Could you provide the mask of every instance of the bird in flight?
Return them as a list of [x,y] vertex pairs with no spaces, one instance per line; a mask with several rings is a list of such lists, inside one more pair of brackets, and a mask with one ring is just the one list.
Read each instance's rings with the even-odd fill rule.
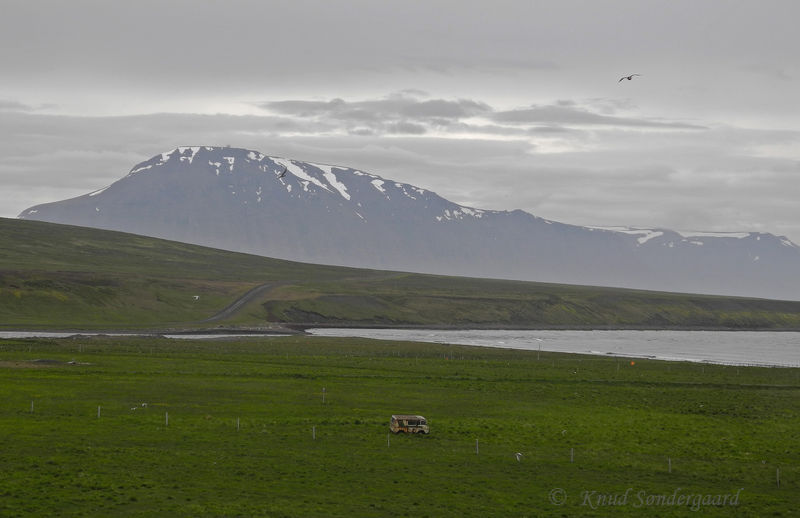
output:
[[618,82],[620,82],[626,79],[630,81],[631,80],[632,80],[634,76],[641,76],[641,74],[630,74],[632,75],[624,76],[621,78],[620,78]]
[[278,178],[283,178],[286,174],[287,170],[287,166],[284,166],[284,168],[282,172],[278,175]]

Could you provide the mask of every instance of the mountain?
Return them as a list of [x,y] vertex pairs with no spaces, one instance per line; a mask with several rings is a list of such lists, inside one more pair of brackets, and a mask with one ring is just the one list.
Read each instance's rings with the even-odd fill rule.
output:
[[785,238],[766,233],[686,233],[664,229],[588,228],[545,220],[520,210],[499,211],[470,208],[449,201],[428,190],[389,180],[352,168],[303,162],[230,147],[179,147],[134,166],[125,177],[105,188],[76,198],[32,207],[19,214],[21,218],[116,230],[297,261],[407,271],[683,292],[800,300],[800,248]]

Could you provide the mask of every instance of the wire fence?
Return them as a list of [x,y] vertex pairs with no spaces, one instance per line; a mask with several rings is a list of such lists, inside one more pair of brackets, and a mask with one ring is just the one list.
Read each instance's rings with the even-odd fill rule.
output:
[[705,454],[687,454],[685,445],[677,454],[662,444],[635,448],[613,447],[595,448],[582,445],[578,440],[565,441],[563,445],[540,445],[524,440],[514,441],[507,436],[499,439],[468,433],[444,433],[434,430],[428,435],[392,434],[388,429],[388,422],[383,425],[376,421],[352,422],[344,418],[326,419],[266,417],[262,415],[209,415],[201,409],[190,411],[162,404],[138,403],[131,406],[109,405],[88,405],[80,401],[65,405],[63,401],[31,400],[28,407],[0,410],[0,420],[8,427],[27,421],[26,433],[33,433],[39,421],[43,433],[58,433],[58,423],[67,424],[72,431],[77,423],[104,422],[108,427],[106,431],[137,434],[146,431],[218,437],[220,441],[235,436],[280,437],[284,444],[304,445],[328,442],[345,448],[353,455],[363,454],[372,456],[381,450],[391,456],[416,457],[424,463],[434,455],[446,460],[471,460],[481,462],[534,466],[538,469],[566,469],[625,472],[633,477],[645,474],[661,477],[674,477],[677,483],[688,478],[717,483],[733,482],[784,489],[791,491],[800,490],[800,458],[796,452],[787,451],[782,457],[771,453],[732,451],[730,456],[721,457]]

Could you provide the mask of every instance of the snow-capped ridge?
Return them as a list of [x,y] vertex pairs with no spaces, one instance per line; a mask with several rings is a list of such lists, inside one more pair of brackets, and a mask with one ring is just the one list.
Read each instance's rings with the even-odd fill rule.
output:
[[[209,165],[217,177],[222,173],[234,174],[238,167],[238,160],[254,164],[261,172],[275,175],[285,167],[288,174],[295,178],[294,182],[288,176],[279,177],[287,193],[293,193],[292,183],[302,186],[302,191],[311,195],[315,194],[314,188],[318,188],[341,197],[344,201],[349,201],[353,198],[346,177],[371,177],[373,186],[387,194],[381,187],[385,182],[379,176],[343,166],[299,161],[282,157],[269,156],[258,151],[241,148],[200,146],[179,146],[154,156],[134,166],[127,175],[129,177],[176,161],[186,165],[192,165],[200,152],[210,153],[202,160]],[[427,191],[417,187],[396,183],[397,188],[407,197],[415,199],[417,194],[424,195]]]
[[605,231],[636,236],[638,244],[642,245],[654,239],[664,237],[675,237],[672,241],[663,243],[664,246],[673,247],[676,241],[696,246],[704,246],[709,238],[715,240],[722,239],[741,240],[751,238],[759,242],[763,236],[779,239],[783,246],[797,248],[799,247],[784,236],[776,236],[772,234],[760,232],[728,232],[661,229],[615,226],[591,226],[587,229]]
[[712,237],[717,238],[726,238],[743,239],[751,236],[754,233],[744,232],[714,232],[692,231],[687,231],[675,230],[674,232],[687,239],[696,238]]

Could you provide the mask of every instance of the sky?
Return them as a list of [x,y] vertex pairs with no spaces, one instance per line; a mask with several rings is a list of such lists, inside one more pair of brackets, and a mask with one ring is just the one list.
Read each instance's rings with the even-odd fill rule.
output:
[[431,190],[456,203],[483,209],[524,211],[552,220],[585,226],[624,226],[722,232],[757,231],[783,235],[800,244],[800,59],[799,2],[792,0],[604,0],[503,1],[435,0],[393,2],[372,0],[183,0],[91,1],[3,0],[0,27],[0,217],[15,217],[27,207],[92,192],[123,177],[136,163],[182,145],[234,146],[299,160],[347,166]]

